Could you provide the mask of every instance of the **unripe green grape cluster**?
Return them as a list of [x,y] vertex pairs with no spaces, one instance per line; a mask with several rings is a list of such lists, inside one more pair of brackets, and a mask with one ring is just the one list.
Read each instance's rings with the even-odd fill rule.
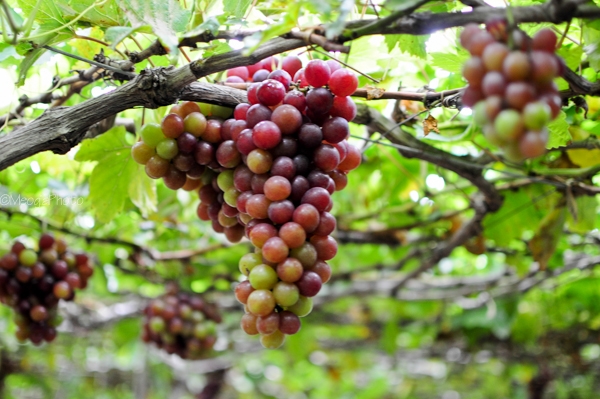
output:
[[221,317],[215,306],[207,302],[199,294],[180,292],[177,287],[170,286],[166,294],[158,298],[151,300],[144,310],[144,321],[142,333],[142,340],[147,343],[151,343],[170,354],[176,354],[182,358],[194,360],[210,356],[214,345],[217,339],[216,330],[217,324],[221,322]]
[[460,37],[461,45],[470,52],[471,58],[467,60],[463,68],[463,75],[469,84],[462,96],[463,105],[473,108],[475,122],[482,127],[484,134],[488,141],[502,149],[508,159],[515,161],[536,157],[544,154],[549,137],[547,126],[550,121],[556,118],[561,109],[562,103],[554,79],[562,74],[564,63],[555,53],[557,38],[553,31],[543,28],[530,38],[520,30],[507,31],[506,21],[499,20],[488,23],[485,30],[474,24],[466,25]]
[[40,345],[43,341],[52,342],[57,336],[56,327],[62,322],[58,312],[58,300],[71,301],[75,298],[75,289],[83,289],[87,287],[88,280],[94,272],[88,255],[84,253],[75,253],[70,250],[64,240],[55,238],[49,234],[42,234],[39,239],[39,246],[37,251],[27,247],[20,242],[15,242],[8,253],[0,257],[0,302],[9,306],[15,311],[15,322],[17,326],[16,336],[19,341],[24,342],[29,340],[35,345]]

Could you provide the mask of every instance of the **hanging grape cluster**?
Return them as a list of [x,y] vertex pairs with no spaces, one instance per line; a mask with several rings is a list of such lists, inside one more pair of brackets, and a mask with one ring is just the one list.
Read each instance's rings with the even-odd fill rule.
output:
[[171,286],[166,294],[151,301],[144,310],[144,321],[142,335],[143,342],[153,343],[159,348],[170,354],[176,354],[184,359],[200,359],[209,355],[216,341],[216,325],[221,322],[221,317],[215,306],[207,302],[198,294],[180,292],[178,288]]
[[21,343],[29,340],[36,345],[54,340],[57,334],[56,329],[61,320],[57,312],[59,300],[72,301],[75,296],[75,289],[84,289],[93,272],[88,256],[83,253],[75,254],[68,249],[66,243],[61,239],[55,239],[51,234],[42,234],[39,240],[39,251],[28,248],[20,242],[15,242],[9,252],[0,258],[0,301],[14,309],[15,313],[15,322],[17,326],[16,336]]
[[246,236],[255,248],[255,252],[245,255],[240,261],[240,271],[249,278],[236,287],[236,298],[245,306],[246,312],[241,321],[242,329],[250,335],[260,334],[262,344],[269,349],[279,347],[287,334],[295,334],[300,328],[300,318],[312,311],[312,298],[330,278],[331,271],[327,262],[337,253],[337,243],[330,235],[336,227],[336,221],[330,212],[333,206],[331,195],[347,186],[347,173],[359,166],[361,159],[359,150],[347,142],[350,121],[356,116],[356,107],[350,96],[356,90],[358,83],[356,76],[333,61],[312,60],[303,68],[299,57],[289,56],[282,59],[282,69],[273,69],[275,61],[269,58],[253,66],[235,68],[227,72],[227,81],[234,83],[252,82],[248,88],[248,103],[238,104],[231,119],[207,118],[199,112],[197,104],[189,102],[174,106],[160,125],[148,124],[141,129],[141,140],[132,149],[134,160],[145,165],[147,174],[154,178],[162,178],[169,188],[198,190],[200,202],[196,211],[200,220],[211,221],[214,231],[225,234],[229,241],[236,242]]
[[462,101],[465,106],[473,107],[475,120],[483,129],[485,137],[492,143],[503,149],[507,158],[518,161],[527,158],[532,158],[544,154],[549,135],[546,125],[559,114],[562,103],[554,79],[561,74],[564,67],[562,60],[554,54],[557,41],[556,35],[549,29],[540,29],[532,39],[520,30],[507,31],[505,21],[494,21],[487,24],[485,31],[474,24],[466,25],[460,37],[461,45],[469,51],[472,57],[464,64],[463,75],[469,84],[462,96]]

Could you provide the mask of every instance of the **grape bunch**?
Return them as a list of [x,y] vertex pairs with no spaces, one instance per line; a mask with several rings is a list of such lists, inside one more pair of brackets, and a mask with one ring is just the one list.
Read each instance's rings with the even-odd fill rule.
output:
[[243,256],[239,264],[241,272],[249,278],[236,286],[235,294],[238,301],[245,305],[246,312],[241,321],[242,330],[251,335],[260,334],[262,344],[267,348],[277,348],[283,343],[286,334],[295,334],[300,328],[300,317],[306,316],[312,310],[312,299],[331,276],[331,270],[327,262],[337,254],[337,243],[330,235],[336,227],[336,220],[329,212],[333,205],[330,195],[346,186],[348,172],[358,166],[361,158],[358,150],[347,142],[349,131],[348,122],[355,117],[356,108],[349,96],[357,89],[358,81],[353,73],[321,60],[312,60],[303,68],[297,69],[293,81],[285,70],[276,75],[274,70],[264,81],[251,84],[248,89],[249,104],[239,104],[234,111],[235,118],[246,123],[246,129],[232,138],[242,156],[242,163],[234,170],[227,190],[235,190],[240,221],[246,225],[246,235],[255,248],[254,252]]
[[198,359],[206,357],[211,351],[216,341],[216,324],[221,322],[221,317],[214,305],[207,303],[200,295],[181,292],[176,288],[171,287],[166,294],[151,301],[144,310],[145,317],[142,334],[143,341],[147,343],[153,343],[170,354],[176,354],[184,359]]
[[467,25],[460,36],[461,45],[469,51],[472,57],[463,66],[463,75],[469,84],[462,96],[463,105],[473,108],[475,122],[483,127],[483,132],[488,141],[502,148],[507,158],[517,161],[542,155],[545,151],[549,136],[546,125],[559,114],[562,102],[553,79],[562,74],[564,67],[563,61],[554,54],[557,41],[555,33],[549,29],[541,29],[531,39],[521,30],[508,31],[504,21],[493,21],[488,23],[485,30],[481,29],[475,24]]
[[42,234],[39,240],[39,251],[28,248],[20,242],[15,242],[9,252],[0,258],[0,301],[14,309],[15,313],[15,322],[17,326],[16,336],[19,341],[24,342],[29,339],[33,344],[38,345],[44,341],[49,342],[53,341],[57,334],[56,329],[61,320],[58,314],[58,300],[72,301],[75,296],[75,289],[84,289],[93,272],[88,255],[81,253],[75,254],[68,249],[66,243],[61,239],[55,239],[51,234]]
[[[300,318],[312,310],[312,298],[330,278],[331,270],[327,262],[337,254],[337,243],[330,235],[336,227],[335,217],[330,213],[333,206],[331,195],[347,186],[347,173],[359,166],[361,159],[359,150],[347,142],[350,121],[356,116],[356,107],[351,97],[359,84],[356,76],[335,62],[311,60],[304,69],[298,57],[289,56],[282,59],[282,69],[273,69],[274,59],[267,59],[252,67],[241,67],[228,71],[228,81],[240,83],[253,79],[248,88],[248,103],[237,104],[232,119],[207,118],[196,110],[197,104],[186,102],[175,106],[159,125],[145,125],[141,131],[141,140],[131,150],[136,161],[145,164],[148,175],[155,178],[162,177],[169,188],[197,190],[200,198],[196,213],[201,220],[211,221],[214,231],[225,234],[229,241],[238,242],[244,237],[249,239],[256,250],[240,259],[240,271],[249,278],[236,287],[236,297],[247,309],[240,325],[250,335],[261,334],[261,341],[266,348],[276,348],[283,343],[285,334],[294,334],[300,327]],[[164,146],[174,149],[166,155]],[[267,72],[263,80],[260,76],[261,70]],[[159,172],[155,172],[155,164],[160,164]]]

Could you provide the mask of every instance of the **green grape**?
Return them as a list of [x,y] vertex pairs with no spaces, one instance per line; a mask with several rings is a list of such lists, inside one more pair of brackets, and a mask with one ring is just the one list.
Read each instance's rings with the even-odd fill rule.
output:
[[169,160],[175,157],[178,153],[178,148],[177,141],[173,139],[165,139],[159,143],[156,148],[156,151],[159,156],[164,159]]
[[267,265],[262,264],[253,268],[250,272],[249,276],[249,280],[253,288],[258,290],[265,289],[271,289],[278,282],[278,277],[276,271],[271,267]]
[[234,171],[232,170],[225,170],[218,175],[217,180],[217,184],[220,189],[225,192],[226,191],[230,188],[234,186]]
[[278,330],[271,334],[265,335],[261,334],[260,341],[263,346],[268,349],[276,349],[282,346],[285,340],[285,334]]
[[143,125],[140,131],[140,136],[145,144],[150,147],[155,148],[159,143],[165,139],[165,137],[159,124],[152,123],[150,124]]
[[216,105],[212,105],[212,115],[219,118],[226,119],[230,118],[233,114],[233,110],[232,108]]
[[273,288],[273,294],[278,305],[283,307],[287,307],[292,306],[298,302],[300,296],[298,287],[292,283],[287,283],[280,280]]
[[36,252],[31,249],[24,249],[19,255],[19,262],[23,265],[29,267],[33,266],[37,261],[37,256]]
[[137,163],[145,165],[151,157],[155,155],[155,149],[151,147],[144,142],[140,141],[136,143],[132,146],[131,154],[133,158]]
[[516,141],[524,132],[523,120],[520,113],[513,109],[505,109],[498,114],[494,122],[494,127],[500,139],[507,141]]
[[239,262],[239,269],[241,273],[247,276],[253,268],[262,263],[262,255],[255,253],[249,253],[242,256]]
[[526,105],[523,110],[523,121],[527,129],[531,130],[538,131],[548,124],[551,119],[551,110],[550,106],[546,103],[542,102],[533,102]]
[[234,187],[231,187],[225,191],[224,196],[224,201],[230,206],[235,208],[237,204],[237,200],[241,193]]
[[478,101],[473,108],[473,116],[475,123],[479,126],[484,126],[489,120],[489,118],[487,114],[486,103],[485,101]]
[[313,303],[312,298],[307,297],[300,295],[299,300],[293,305],[287,308],[287,310],[293,312],[299,317],[303,317],[311,313],[313,307]]
[[162,317],[155,316],[150,319],[149,324],[150,330],[156,333],[161,333],[165,331],[166,325],[165,321]]

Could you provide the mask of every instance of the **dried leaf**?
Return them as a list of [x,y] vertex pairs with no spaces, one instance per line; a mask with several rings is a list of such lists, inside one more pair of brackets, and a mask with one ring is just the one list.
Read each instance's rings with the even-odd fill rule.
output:
[[429,115],[423,122],[424,135],[426,136],[432,131],[439,134],[438,123],[436,119],[430,114]]
[[541,270],[545,270],[549,260],[555,252],[557,243],[561,235],[565,221],[566,215],[565,207],[560,207],[547,214],[540,223],[537,231],[534,236],[529,242],[529,247],[533,255],[533,259],[539,263]]
[[377,99],[381,97],[385,92],[385,89],[375,87],[368,85],[366,86],[367,94],[367,100]]

